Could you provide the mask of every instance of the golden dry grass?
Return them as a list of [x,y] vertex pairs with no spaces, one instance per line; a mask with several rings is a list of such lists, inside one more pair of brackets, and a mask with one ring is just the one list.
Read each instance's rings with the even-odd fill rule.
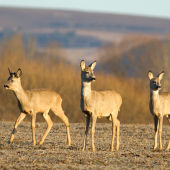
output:
[[[9,75],[8,70],[8,66],[12,71],[16,71],[19,68],[21,68],[23,73],[21,78],[23,87],[24,89],[41,88],[49,88],[54,90],[60,94],[63,100],[63,108],[67,116],[71,122],[84,122],[84,118],[81,112],[80,107],[80,91],[81,87],[80,70],[81,69],[76,66],[66,63],[65,60],[61,61],[62,55],[61,49],[59,50],[60,52],[56,54],[49,54],[49,56],[45,56],[47,55],[42,53],[39,54],[35,53],[32,58],[28,58],[26,51],[24,48],[22,40],[22,36],[19,34],[13,37],[7,41],[3,42],[1,47],[0,68],[0,95],[0,109],[1,113],[0,116],[0,120],[15,121],[19,115],[19,110],[17,106],[17,101],[12,91],[5,90],[3,86],[6,82]],[[149,87],[147,79],[143,79],[125,78],[121,77],[121,78],[116,77],[99,72],[94,71],[97,79],[96,82],[92,83],[92,89],[97,90],[113,89],[122,95],[123,101],[118,118],[121,123],[142,123],[146,124],[154,122],[151,115],[150,115],[148,103],[149,103]],[[54,114],[50,113],[53,121],[56,122],[61,121]],[[42,114],[38,114],[37,121],[44,121],[41,115]],[[104,118],[97,121],[102,122],[108,121]],[[25,120],[27,121],[30,120],[29,115]]]

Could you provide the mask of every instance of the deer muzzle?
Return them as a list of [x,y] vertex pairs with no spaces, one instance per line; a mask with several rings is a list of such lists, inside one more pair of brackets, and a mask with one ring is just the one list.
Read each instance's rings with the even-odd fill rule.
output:
[[158,84],[157,89],[161,89],[161,86],[159,85]]
[[97,78],[93,77],[92,76],[91,81],[95,81],[96,79]]
[[4,87],[5,89],[9,89],[9,86],[5,84]]

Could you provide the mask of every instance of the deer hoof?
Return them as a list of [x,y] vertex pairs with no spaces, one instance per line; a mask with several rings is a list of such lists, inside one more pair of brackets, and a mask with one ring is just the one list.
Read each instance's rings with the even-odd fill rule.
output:
[[117,147],[114,149],[119,150],[119,146],[115,146]]
[[91,151],[94,152],[95,152],[95,148],[92,148]]
[[40,147],[43,143],[41,140],[39,143]]
[[70,146],[71,146],[71,141],[67,142],[67,145]]
[[36,144],[36,142],[33,142],[32,145],[35,146]]

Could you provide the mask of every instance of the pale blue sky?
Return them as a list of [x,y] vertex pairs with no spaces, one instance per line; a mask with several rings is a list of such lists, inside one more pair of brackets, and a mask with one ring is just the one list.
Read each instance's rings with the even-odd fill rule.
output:
[[119,13],[120,14],[140,15],[145,16],[161,17],[170,18],[170,0],[31,0],[27,1],[23,0],[0,0],[0,6],[11,7],[18,7],[35,8],[56,9],[77,10],[81,11],[94,12]]

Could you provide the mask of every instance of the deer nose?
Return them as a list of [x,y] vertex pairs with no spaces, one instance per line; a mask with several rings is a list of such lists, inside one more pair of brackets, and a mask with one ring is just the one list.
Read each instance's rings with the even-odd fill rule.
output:
[[92,77],[91,80],[94,81],[97,79],[94,77]]
[[4,87],[5,88],[9,88],[9,86],[5,84]]
[[159,86],[158,84],[157,88],[161,88],[160,84]]

